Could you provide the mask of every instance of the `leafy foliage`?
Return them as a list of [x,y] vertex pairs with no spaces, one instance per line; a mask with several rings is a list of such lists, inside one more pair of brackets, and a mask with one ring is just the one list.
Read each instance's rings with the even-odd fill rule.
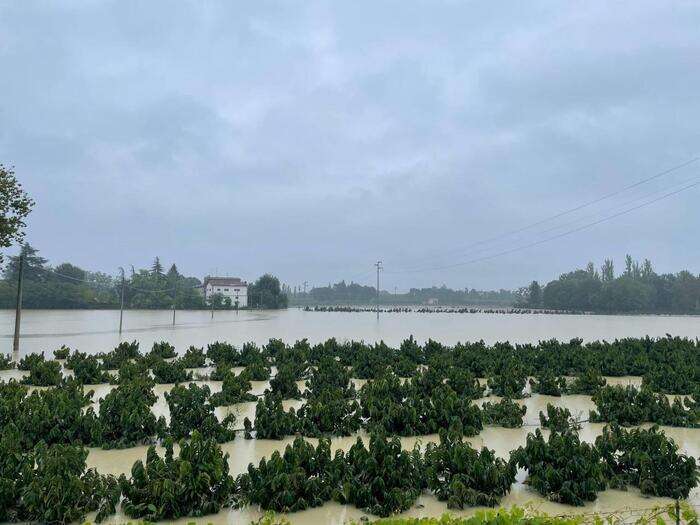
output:
[[527,379],[527,375],[521,367],[515,365],[511,365],[504,368],[501,372],[488,378],[488,386],[491,390],[491,393],[498,396],[514,399],[518,399],[524,396],[523,390]]
[[12,360],[12,359],[8,354],[7,356],[2,354],[0,354],[0,370],[7,370],[15,368],[16,364]]
[[139,344],[137,341],[129,342],[123,341],[113,350],[111,352],[98,355],[98,357],[102,359],[102,365],[105,370],[118,370],[124,363],[140,358],[139,349]]
[[249,378],[245,371],[237,375],[232,370],[227,370],[223,380],[221,392],[214,393],[211,397],[211,401],[214,406],[231,405],[238,403],[256,401],[258,397],[249,393],[252,388]]
[[447,374],[447,380],[446,382],[458,396],[474,400],[482,398],[484,393],[484,387],[480,385],[478,380],[471,371],[456,367],[452,367]]
[[[287,413],[283,408],[281,398],[267,393],[257,402],[255,416],[255,424],[256,438],[261,439],[281,439],[288,435],[293,435],[296,431],[298,427],[298,419],[293,408]],[[243,422],[248,421],[246,427],[250,428],[250,421],[246,418]]]
[[123,377],[118,387],[110,392],[101,400],[99,410],[99,419],[101,434],[101,443],[104,448],[124,448],[140,444],[150,443],[155,435],[163,435],[165,431],[165,421],[162,417],[157,420],[151,409],[157,399],[153,389],[155,383],[149,376],[137,374],[129,378]]
[[63,379],[61,363],[54,361],[40,361],[33,365],[28,376],[24,377],[21,381],[25,384],[39,386],[55,386],[60,384]]
[[64,345],[61,346],[61,347],[55,350],[54,350],[53,354],[55,359],[67,359],[70,354],[70,348]]
[[0,438],[0,521],[24,521],[48,523],[68,523],[82,520],[87,513],[98,509],[97,522],[113,512],[121,496],[115,477],[103,476],[86,467],[87,450],[80,446],[64,445],[59,444],[48,446],[42,440],[31,450],[24,452],[21,445],[20,432],[14,424],[3,427]]
[[219,443],[233,440],[235,436],[234,428],[235,416],[231,413],[220,423],[214,413],[214,406],[210,401],[210,389],[208,385],[201,386],[191,383],[186,387],[182,385],[175,385],[170,392],[165,392],[165,398],[170,411],[170,419],[169,434],[175,439],[187,438],[194,430],[198,430],[204,438],[213,438]]
[[29,371],[36,365],[40,363],[45,361],[45,356],[43,352],[41,353],[31,353],[20,359],[17,365],[17,369],[25,371]]
[[567,387],[566,380],[562,377],[557,377],[548,371],[544,371],[534,379],[530,379],[530,383],[532,391],[539,394],[559,397],[567,391]]
[[596,446],[601,453],[607,469],[607,475],[613,487],[624,488],[628,485],[638,486],[643,494],[680,499],[687,498],[691,489],[698,485],[699,473],[695,458],[679,453],[677,444],[655,426],[650,429],[634,429],[627,431],[616,425],[604,429],[603,434],[596,439]]
[[519,405],[510,399],[505,398],[497,403],[487,402],[482,405],[482,413],[483,423],[496,425],[508,428],[514,428],[521,427],[523,423],[523,419],[526,413],[527,407],[523,405]]
[[648,387],[651,391],[672,394],[692,394],[697,385],[700,384],[700,369],[697,365],[693,366],[692,362],[685,362],[677,361],[673,365],[667,364],[662,364],[647,371],[643,378],[643,386]]
[[247,365],[244,371],[245,371],[250,380],[257,381],[264,381],[269,379],[271,371],[270,367],[262,360],[257,360]]
[[188,516],[197,517],[217,512],[230,501],[234,487],[234,479],[229,475],[228,454],[223,454],[215,439],[205,439],[196,430],[189,441],[180,441],[180,452],[177,458],[173,458],[173,441],[169,437],[165,442],[165,457],[161,458],[156,452],[153,446],[149,447],[145,466],[141,460],[136,461],[131,470],[131,476],[128,480],[125,475],[120,476],[119,483],[124,497],[122,508],[125,514],[132,518],[152,521],[163,520],[172,520]]
[[81,385],[72,380],[63,382],[59,387],[34,391],[27,396],[27,389],[12,379],[9,383],[0,383],[0,428],[11,423],[16,425],[20,432],[23,449],[28,450],[43,440],[47,445],[58,444],[91,444],[99,434],[93,409],[89,406],[93,392],[84,393]]
[[340,452],[336,454],[336,460],[346,462],[341,488],[335,495],[340,503],[350,503],[372,514],[386,516],[406,510],[415,502],[425,485],[423,460],[417,446],[412,452],[402,450],[400,441],[396,438],[388,440],[379,434],[371,434],[369,442],[369,447],[365,447],[364,442],[359,438],[346,454]]
[[462,509],[466,506],[496,506],[501,498],[508,493],[515,480],[516,469],[514,465],[502,459],[496,457],[495,453],[485,447],[479,452],[461,440],[461,436],[456,436],[442,429],[440,433],[440,444],[429,443],[425,453],[425,462],[427,486],[442,501],[447,501],[448,508],[457,508]]
[[292,445],[287,445],[283,455],[276,450],[269,459],[262,458],[258,466],[249,465],[246,473],[242,474],[237,480],[240,493],[244,502],[258,504],[264,509],[269,509],[279,512],[293,512],[319,506],[331,499],[335,489],[333,480],[339,477],[336,472],[339,462],[331,460],[330,441],[321,438],[316,448],[301,438],[296,438]]
[[296,382],[296,376],[294,367],[285,363],[278,367],[276,375],[270,381],[271,392],[275,395],[280,397],[283,399],[301,399],[301,393]]
[[575,432],[552,432],[546,442],[538,428],[533,435],[529,433],[525,447],[521,447],[511,453],[511,461],[521,467],[527,469],[529,476],[527,481],[533,488],[552,501],[573,505],[582,505],[587,501],[596,500],[597,492],[605,489],[606,481],[600,455],[596,448],[580,440]]
[[73,363],[74,378],[79,382],[83,384],[93,384],[108,383],[110,380],[110,376],[102,367],[96,356],[85,356],[85,358]]
[[326,435],[334,435],[347,436],[358,431],[361,425],[359,404],[354,400],[349,400],[344,397],[342,389],[329,389],[324,390],[319,394],[311,398],[301,406],[297,413],[298,423],[298,431],[306,436],[319,437]]
[[180,359],[180,361],[184,367],[189,368],[200,368],[206,366],[206,357],[203,348],[197,348],[191,345],[186,351],[184,355]]
[[208,345],[206,354],[208,359],[217,365],[226,364],[229,366],[235,366],[239,363],[240,355],[237,349],[229,343],[217,341]]
[[177,356],[174,346],[167,342],[163,341],[159,342],[154,342],[152,349],[149,355],[153,357],[158,357],[163,359],[174,358]]
[[162,359],[157,359],[151,367],[155,381],[159,384],[177,383],[190,381],[194,378],[192,372],[187,371],[182,361],[177,360],[172,362],[168,362]]
[[626,426],[638,425],[645,422],[649,422],[664,425],[683,427],[693,427],[698,426],[700,419],[700,408],[697,403],[687,398],[682,401],[678,397],[671,403],[665,395],[652,392],[647,388],[638,389],[632,385],[625,386],[617,385],[602,387],[592,398],[596,405],[597,411],[590,411],[589,420],[595,422],[608,422]]
[[606,381],[599,372],[592,368],[590,368],[575,378],[569,386],[568,391],[569,394],[578,394],[591,395],[595,394],[598,390],[606,385]]
[[540,411],[539,416],[541,426],[557,432],[564,432],[568,430],[579,430],[582,426],[576,421],[575,421],[570,411],[566,408],[560,408],[548,403],[546,409],[547,413],[546,414]]

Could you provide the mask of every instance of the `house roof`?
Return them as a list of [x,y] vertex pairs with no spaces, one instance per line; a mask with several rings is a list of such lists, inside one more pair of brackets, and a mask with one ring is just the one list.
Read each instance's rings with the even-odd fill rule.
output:
[[249,284],[237,277],[206,277],[204,280],[204,286],[211,284],[215,286],[246,286]]

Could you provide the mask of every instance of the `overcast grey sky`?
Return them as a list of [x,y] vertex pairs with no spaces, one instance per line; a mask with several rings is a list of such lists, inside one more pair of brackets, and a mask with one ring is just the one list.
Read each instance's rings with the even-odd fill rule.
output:
[[625,253],[652,259],[659,271],[700,270],[698,187],[594,227],[514,253],[449,269],[390,274],[390,270],[443,266],[501,252],[564,232],[680,187],[700,176],[700,162],[609,199],[519,234],[469,248],[470,244],[526,225],[628,185],[700,155],[700,2],[405,2],[54,1],[0,0],[0,162],[11,164],[37,203],[29,222],[27,239],[54,263],[65,261],[112,273],[121,265],[147,266],[155,255],[198,277],[214,270],[251,279],[268,270],[293,286],[305,280],[315,284],[353,278],[371,284],[373,260],[385,261],[384,288],[440,285],[485,288],[516,287],[534,278],[546,281],[569,269],[611,256],[620,264]]

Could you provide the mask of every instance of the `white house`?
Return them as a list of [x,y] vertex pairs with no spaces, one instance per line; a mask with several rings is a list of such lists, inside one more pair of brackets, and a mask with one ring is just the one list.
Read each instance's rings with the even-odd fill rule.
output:
[[247,307],[248,303],[248,283],[239,278],[229,277],[205,277],[203,287],[205,301],[214,294],[219,294],[230,299],[233,306],[237,305],[242,308]]

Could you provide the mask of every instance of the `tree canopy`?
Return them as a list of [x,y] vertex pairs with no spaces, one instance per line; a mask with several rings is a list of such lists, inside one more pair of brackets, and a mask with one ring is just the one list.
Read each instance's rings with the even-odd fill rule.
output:
[[604,312],[696,313],[700,312],[700,277],[684,270],[674,274],[657,274],[654,270],[651,262],[647,259],[640,263],[627,254],[625,261],[625,270],[619,276],[615,276],[614,265],[610,258],[605,260],[598,272],[591,262],[585,268],[566,273],[542,287],[535,280],[526,288],[520,290],[520,306],[561,310]]

